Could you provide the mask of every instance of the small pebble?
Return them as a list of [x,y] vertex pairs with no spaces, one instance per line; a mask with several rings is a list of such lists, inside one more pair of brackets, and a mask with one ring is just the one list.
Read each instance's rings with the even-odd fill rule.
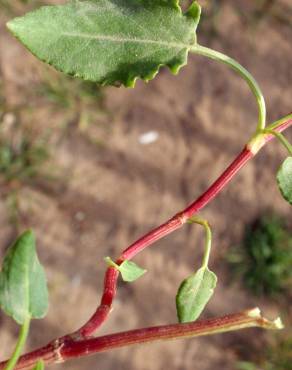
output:
[[145,133],[141,135],[140,135],[138,140],[140,144],[145,145],[146,145],[156,142],[159,137],[159,135],[157,131],[149,131]]

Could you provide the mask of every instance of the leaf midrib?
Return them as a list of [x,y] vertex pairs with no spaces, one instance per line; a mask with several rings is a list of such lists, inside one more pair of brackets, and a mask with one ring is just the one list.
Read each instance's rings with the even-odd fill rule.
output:
[[176,48],[178,49],[189,48],[193,45],[192,44],[188,44],[173,42],[162,41],[149,39],[124,37],[119,37],[108,35],[93,35],[84,33],[64,32],[63,31],[62,36],[69,37],[73,37],[89,39],[100,41],[104,41],[120,43],[129,43],[152,44],[169,47],[170,48]]

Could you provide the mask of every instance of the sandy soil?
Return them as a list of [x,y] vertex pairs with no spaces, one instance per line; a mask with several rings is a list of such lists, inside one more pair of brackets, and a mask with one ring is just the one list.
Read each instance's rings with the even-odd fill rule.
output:
[[[36,134],[52,129],[49,140],[51,151],[50,167],[56,175],[55,182],[42,179],[24,184],[18,190],[20,228],[33,227],[38,237],[38,248],[41,260],[47,271],[50,290],[50,310],[46,319],[34,322],[27,349],[31,349],[79,327],[93,313],[100,295],[105,267],[103,256],[117,257],[121,250],[148,230],[166,220],[198,196],[220,173],[240,150],[256,125],[256,105],[244,82],[225,67],[196,56],[190,56],[189,63],[177,77],[164,70],[149,84],[138,82],[135,89],[106,88],[102,110],[98,103],[90,108],[90,124],[83,128],[80,124],[82,107],[77,104],[70,111],[59,109],[35,88],[47,74],[57,79],[57,74],[36,60],[6,31],[4,24],[8,16],[0,13],[0,65],[2,93],[5,98],[5,114],[13,113],[24,128],[29,126]],[[267,316],[274,317],[278,312],[278,303],[252,297],[237,283],[231,281],[224,255],[228,249],[239,243],[246,223],[271,209],[287,218],[291,217],[290,207],[281,200],[275,181],[275,173],[286,152],[274,141],[251,163],[243,169],[226,190],[201,213],[212,225],[214,233],[214,248],[211,265],[219,278],[218,287],[203,316],[211,317],[260,305]],[[200,261],[203,237],[201,229],[195,226],[187,226],[180,231],[158,242],[134,260],[147,269],[149,273],[133,284],[120,283],[118,295],[111,317],[99,333],[105,333],[176,321],[174,298],[178,284]],[[291,111],[292,56],[291,51],[292,29],[268,15],[252,27],[234,8],[233,1],[225,1],[216,21],[218,26],[215,37],[198,32],[202,43],[231,55],[247,67],[259,82],[266,96],[269,122]],[[184,340],[123,349],[56,366],[50,369],[114,369],[156,370],[168,368],[173,370],[192,369],[208,370],[235,369],[236,360],[250,358],[249,353],[262,350],[263,336],[260,330],[242,332],[192,340]],[[0,188],[0,250],[2,254],[16,234],[15,226],[10,222],[5,187]],[[8,357],[17,334],[17,326],[0,314],[1,358]],[[142,145],[138,138],[150,131],[158,132],[158,140],[148,145]],[[245,15],[251,14],[253,7],[238,1],[238,5]],[[278,2],[277,11],[289,6],[288,2]]]

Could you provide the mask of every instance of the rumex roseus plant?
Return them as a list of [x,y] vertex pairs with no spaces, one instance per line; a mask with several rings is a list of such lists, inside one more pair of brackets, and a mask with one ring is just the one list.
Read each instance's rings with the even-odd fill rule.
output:
[[[33,233],[28,231],[21,235],[5,256],[0,277],[0,305],[21,327],[18,343],[10,360],[0,363],[0,369],[41,369],[47,364],[58,362],[134,344],[179,338],[206,335],[252,327],[282,329],[281,319],[270,321],[262,317],[258,308],[211,319],[196,321],[211,297],[216,287],[217,277],[209,268],[212,235],[209,223],[197,216],[198,212],[210,202],[231,180],[242,167],[260,151],[274,136],[285,146],[290,155],[279,169],[277,179],[282,196],[291,204],[292,200],[292,146],[281,133],[292,125],[292,113],[266,126],[266,114],[265,101],[260,88],[251,74],[234,59],[199,44],[196,33],[201,13],[200,5],[194,1],[184,13],[178,0],[93,0],[81,1],[75,0],[59,6],[46,6],[11,21],[7,24],[8,28],[35,56],[64,73],[103,85],[134,87],[137,78],[147,81],[153,79],[161,67],[166,66],[175,74],[186,64],[189,53],[198,54],[225,64],[234,70],[246,81],[255,97],[258,107],[258,121],[253,135],[235,159],[210,187],[195,201],[161,225],[150,231],[132,244],[114,261],[109,257],[104,258],[108,266],[105,275],[104,288],[100,304],[90,319],[76,331],[54,340],[47,345],[24,355],[20,356],[23,345],[27,336],[31,319],[43,317],[47,310],[47,291],[44,272],[37,259]],[[180,284],[176,297],[178,323],[132,330],[103,336],[94,336],[97,330],[109,316],[116,293],[118,277],[120,273],[124,281],[131,282],[143,275],[146,271],[131,261],[134,256],[163,237],[180,228],[187,223],[201,224],[205,231],[205,242],[203,259],[200,267]]]

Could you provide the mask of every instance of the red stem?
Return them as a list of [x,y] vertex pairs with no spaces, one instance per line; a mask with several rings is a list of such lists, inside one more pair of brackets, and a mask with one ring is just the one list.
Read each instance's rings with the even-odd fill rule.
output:
[[151,342],[161,340],[165,340],[206,335],[233,330],[240,327],[245,327],[255,326],[268,327],[272,324],[261,317],[255,318],[248,315],[248,312],[241,312],[243,313],[232,314],[221,317],[180,324],[172,324],[132,330],[125,332],[117,333],[103,336],[96,338],[87,339],[80,342],[75,342],[66,344],[61,348],[60,353],[61,357],[65,360],[69,359],[106,351],[121,347],[137,344]]
[[183,225],[187,220],[210,202],[224,187],[240,169],[253,155],[251,151],[245,147],[242,151],[231,164],[209,188],[195,201],[184,210],[177,214],[168,221],[160,226],[154,229],[128,247],[122,254],[118,261],[120,262],[126,259],[132,259],[137,254],[156,241],[169,234]]
[[110,312],[113,300],[116,294],[117,281],[119,273],[118,270],[112,267],[109,267],[106,272],[104,282],[104,289],[100,304],[96,311],[86,324],[80,328],[77,332],[72,335],[79,339],[82,338],[86,338],[91,336],[101,324],[105,321],[107,317]]
[[[62,337],[44,347],[38,349],[21,357],[16,369],[30,369],[39,359],[43,359],[47,363],[57,362],[69,358],[102,351],[113,348],[130,344],[156,340],[187,336],[192,332],[206,326],[210,328],[214,325],[216,326],[221,319],[214,319],[203,322],[198,321],[194,323],[169,325],[161,327],[133,330],[129,332],[114,334],[102,337],[88,339],[106,319],[111,309],[113,300],[116,294],[118,272],[114,267],[109,267],[106,272],[104,283],[104,289],[100,305],[96,311],[86,324],[73,334]],[[194,202],[183,211],[177,214],[165,223],[151,231],[128,247],[116,262],[119,263],[126,259],[130,259],[145,248],[175,230],[179,228],[193,215],[205,206],[230,182],[233,177],[256,153],[251,151],[247,145],[231,164],[213,184]],[[276,131],[281,132],[292,125],[292,119],[290,118],[275,128]],[[262,145],[275,137],[272,135],[267,135]],[[0,362],[0,370],[4,369],[6,362]],[[224,317],[227,321],[235,315]]]
[[[127,248],[122,254],[117,261],[118,264],[125,260],[130,260],[137,254],[147,247],[151,245],[156,241],[169,234],[182,226],[187,220],[201,209],[213,199],[232,178],[249,159],[253,157],[253,154],[246,146],[242,151],[226,170],[222,174],[200,197],[183,211],[177,214],[165,223],[152,230]],[[87,323],[76,332],[77,337],[86,338],[92,335],[97,329],[106,319],[110,311],[116,292],[116,287],[118,276],[118,271],[111,267],[106,271],[104,286],[104,292],[101,301],[101,303],[94,314]]]
[[[166,222],[152,230],[136,241],[123,251],[122,255],[115,261],[119,264],[125,260],[130,260],[141,251],[163,237],[178,229],[186,223],[188,219],[208,204],[231,180],[235,175],[255,154],[246,145],[236,158],[207,190],[184,210],[178,213]],[[112,303],[115,297],[118,275],[118,271],[113,268],[109,268],[106,273],[104,284],[104,291],[100,305],[96,311],[86,324],[79,329],[74,335],[78,337],[85,338],[90,337],[106,319],[111,309]],[[292,119],[289,119],[274,129],[280,133],[292,125]],[[263,146],[275,136],[267,135],[262,145]]]
[[[72,358],[76,358],[90,355],[101,352],[131,345],[156,341],[208,335],[251,327],[259,327],[273,329],[279,328],[279,324],[267,320],[261,316],[259,310],[256,309],[234,314],[227,315],[222,317],[181,324],[174,324],[130,330],[126,332],[116,333],[95,338],[85,339],[78,341],[69,338],[52,342],[40,350],[36,350],[21,357],[15,369],[16,370],[27,370],[32,368],[38,360],[42,359],[45,364],[63,362]],[[4,369],[6,362],[0,363],[0,370]],[[254,311],[258,311],[255,315]]]

